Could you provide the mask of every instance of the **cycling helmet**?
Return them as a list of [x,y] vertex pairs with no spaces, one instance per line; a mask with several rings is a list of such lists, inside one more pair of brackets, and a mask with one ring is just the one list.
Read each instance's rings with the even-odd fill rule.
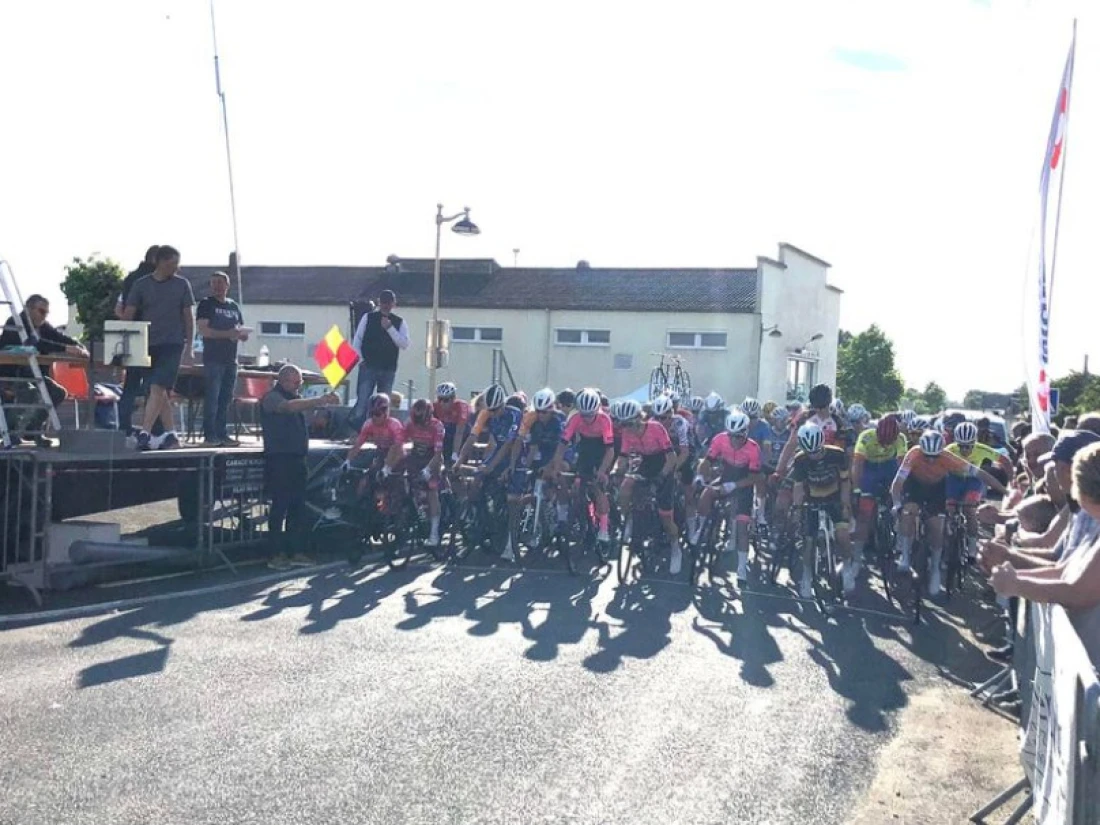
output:
[[946,429],[953,429],[966,420],[965,414],[958,412],[954,412],[948,414],[943,417],[943,422]]
[[492,384],[484,391],[483,396],[485,406],[487,410],[494,411],[500,409],[505,405],[507,397],[504,387],[498,384]]
[[455,384],[451,382],[443,382],[438,385],[436,389],[436,396],[441,399],[455,398],[457,394],[457,389]]
[[936,457],[942,453],[944,446],[944,438],[942,434],[933,430],[929,430],[924,432],[919,441],[919,445],[922,452],[929,457]]
[[390,398],[387,394],[381,393],[376,393],[370,397],[369,404],[369,411],[372,416],[382,413],[388,413],[390,406]]
[[894,414],[888,414],[879,421],[876,427],[876,438],[880,445],[885,446],[892,444],[897,441],[900,431],[898,419]]
[[527,404],[527,399],[526,394],[520,391],[509,396],[506,402],[506,405],[522,411],[526,410]]
[[815,409],[822,409],[830,407],[833,399],[832,389],[827,385],[823,384],[818,384],[811,388],[809,392],[808,398],[810,406]]
[[691,410],[696,413],[702,412],[705,407],[705,399],[701,396],[696,395],[691,397],[689,404]]
[[597,391],[599,395],[600,402],[600,406],[604,409],[608,409],[610,404],[610,400],[606,394],[601,391]]
[[642,406],[638,401],[631,399],[626,399],[619,402],[619,420],[626,422],[630,422],[635,421],[641,417],[642,413]]
[[783,407],[777,406],[771,413],[771,421],[776,425],[782,427],[789,421],[790,413]]
[[571,408],[575,406],[576,400],[576,395],[571,389],[567,388],[558,393],[556,399],[558,405],[564,408]]
[[898,415],[900,424],[907,430],[912,429],[913,420],[917,417],[916,414],[913,410],[902,410]]
[[736,435],[747,436],[747,432],[750,425],[750,417],[742,410],[735,409],[728,414],[726,418],[725,425],[728,432],[732,435]]
[[717,393],[713,391],[705,398],[704,404],[706,412],[716,412],[722,409],[725,405],[723,398]]
[[835,398],[830,405],[830,412],[840,418],[844,418],[846,414],[846,409],[843,401],[838,398]]
[[672,390],[669,392],[669,396],[674,406],[680,406],[682,399],[681,395],[678,391]]
[[848,407],[847,415],[849,422],[854,424],[866,422],[870,418],[870,414],[862,404],[856,403]]
[[909,428],[911,431],[916,430],[923,431],[931,428],[931,423],[928,418],[921,416],[915,416],[910,423]]
[[761,410],[761,404],[754,398],[746,397],[740,406],[741,410],[748,416],[751,418],[759,417]]
[[422,425],[428,423],[432,416],[432,408],[430,403],[427,399],[421,398],[415,400],[411,406],[410,413],[412,419],[414,423]]
[[661,417],[673,411],[673,402],[672,398],[666,395],[660,395],[651,402],[651,408],[653,416]]
[[807,423],[798,429],[798,443],[801,449],[808,453],[816,453],[823,449],[824,445],[824,433],[819,425],[812,423]]
[[576,396],[576,406],[579,412],[586,415],[593,415],[598,411],[601,405],[599,391],[587,387]]
[[621,413],[623,401],[619,400],[616,400],[611,402],[608,413],[612,420],[617,422],[621,420]]
[[546,387],[535,393],[533,400],[533,406],[536,411],[544,411],[553,409],[555,402],[555,396],[551,388]]
[[963,446],[969,446],[976,443],[978,435],[978,429],[974,423],[968,421],[964,421],[955,427],[954,432],[954,441]]

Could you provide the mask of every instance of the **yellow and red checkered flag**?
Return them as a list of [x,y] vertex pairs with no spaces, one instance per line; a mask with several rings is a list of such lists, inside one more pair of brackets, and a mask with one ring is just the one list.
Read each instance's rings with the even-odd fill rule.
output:
[[343,336],[337,326],[333,326],[314,350],[314,358],[332,388],[339,385],[359,360],[359,356]]

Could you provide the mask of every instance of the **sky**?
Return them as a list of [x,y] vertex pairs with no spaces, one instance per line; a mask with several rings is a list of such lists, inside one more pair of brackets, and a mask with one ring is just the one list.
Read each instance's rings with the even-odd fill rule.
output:
[[[957,400],[969,389],[1006,390],[1022,383],[1021,305],[1043,153],[1075,15],[1080,21],[1052,321],[1051,358],[1055,376],[1100,353],[1091,325],[1100,292],[1089,244],[1090,216],[1100,214],[1100,58],[1100,11],[1086,0],[1001,0],[701,2],[468,2],[370,3],[329,0],[216,0],[217,30],[233,157],[241,260],[246,264],[381,264],[387,255],[432,256],[435,203],[472,208],[479,238],[445,237],[444,257],[490,257],[529,266],[666,266],[749,267],[787,241],[832,263],[831,281],[843,289],[841,326],[855,332],[877,322],[895,343],[900,371],[910,387],[936,380]],[[209,4],[203,0],[44,0],[0,5],[0,96],[4,136],[0,162],[0,255],[10,261],[24,292],[41,291],[53,300],[55,322],[65,316],[59,285],[69,259],[98,252],[132,268],[150,243],[171,243],[193,264],[223,263],[233,245],[221,112],[215,89]]]

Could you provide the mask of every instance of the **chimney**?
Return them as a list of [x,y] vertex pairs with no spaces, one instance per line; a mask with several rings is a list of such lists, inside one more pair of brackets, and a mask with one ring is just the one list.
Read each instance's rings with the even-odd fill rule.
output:
[[582,259],[577,262],[576,267],[577,271],[583,271],[590,270],[591,268],[589,261]]

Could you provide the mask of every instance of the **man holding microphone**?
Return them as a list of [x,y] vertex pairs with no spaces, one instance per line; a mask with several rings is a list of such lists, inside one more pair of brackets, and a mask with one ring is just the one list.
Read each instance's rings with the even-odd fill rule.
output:
[[366,407],[370,398],[375,392],[388,394],[392,392],[396,374],[399,351],[409,347],[408,327],[403,318],[392,312],[396,306],[396,294],[388,289],[381,292],[379,298],[379,308],[364,315],[358,325],[351,345],[360,356],[356,404],[349,422],[356,428],[361,427],[366,420]]

